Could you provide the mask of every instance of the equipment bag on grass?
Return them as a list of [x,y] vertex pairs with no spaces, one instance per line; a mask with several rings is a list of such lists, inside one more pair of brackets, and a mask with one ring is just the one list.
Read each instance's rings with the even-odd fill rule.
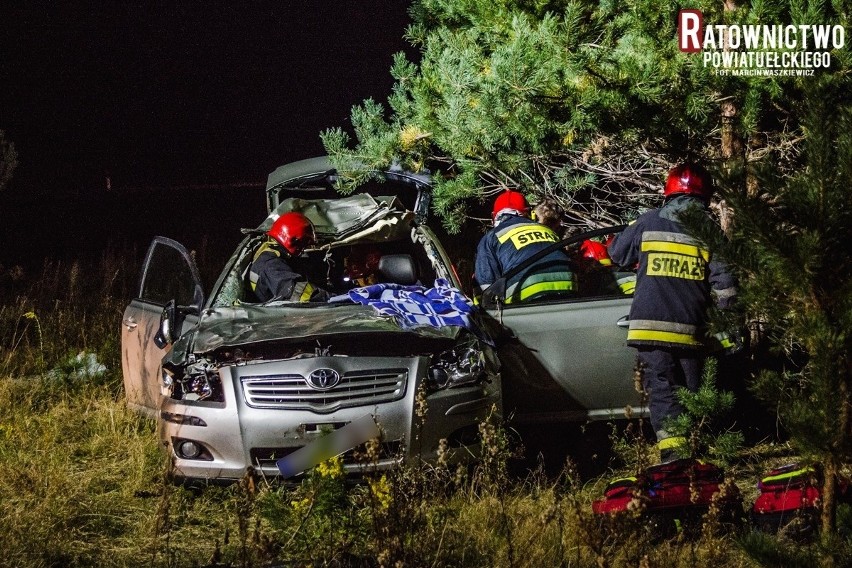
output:
[[624,478],[612,481],[606,488],[604,498],[593,502],[593,512],[600,515],[621,513],[635,510],[647,515],[668,516],[679,526],[681,520],[698,518],[706,512],[715,501],[727,521],[740,516],[742,509],[742,499],[736,486],[724,484],[725,476],[722,468],[690,458],[678,460],[650,467],[636,477]]
[[[817,466],[806,466],[796,463],[792,463],[770,470],[758,482],[759,495],[751,509],[752,524],[760,530],[773,533],[783,529],[791,536],[806,537],[814,533],[819,523],[819,512],[824,479],[821,469]],[[852,490],[849,479],[842,477],[838,479],[836,498],[838,502],[852,503]]]

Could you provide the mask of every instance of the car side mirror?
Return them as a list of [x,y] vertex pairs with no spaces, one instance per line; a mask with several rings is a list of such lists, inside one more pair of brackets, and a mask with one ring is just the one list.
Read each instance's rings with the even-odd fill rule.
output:
[[163,308],[160,319],[159,328],[154,337],[154,342],[157,347],[162,349],[176,340],[177,316],[177,312],[176,305],[174,300],[170,300]]
[[406,285],[411,285],[417,283],[417,270],[412,256],[407,254],[389,254],[381,257],[379,262],[378,269],[385,279],[397,284]]
[[498,303],[503,301],[505,297],[506,287],[506,277],[500,277],[487,288],[483,292],[481,296],[481,306],[485,309],[491,309],[496,307]]
[[160,319],[159,329],[153,338],[156,346],[161,349],[175,342],[180,335],[182,325],[186,314],[191,313],[198,314],[198,309],[194,306],[177,306],[175,300],[170,300],[163,308]]

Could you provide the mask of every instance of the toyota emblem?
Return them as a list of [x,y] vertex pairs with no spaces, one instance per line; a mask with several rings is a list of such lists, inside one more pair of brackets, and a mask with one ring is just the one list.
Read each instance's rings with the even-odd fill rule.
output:
[[307,384],[313,389],[322,391],[331,389],[337,385],[340,381],[340,374],[335,370],[327,368],[321,368],[310,373],[307,378]]

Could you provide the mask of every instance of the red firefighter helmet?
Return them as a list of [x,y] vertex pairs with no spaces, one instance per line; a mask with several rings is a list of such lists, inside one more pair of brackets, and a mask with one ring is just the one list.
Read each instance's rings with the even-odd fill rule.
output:
[[673,168],[669,171],[663,194],[667,197],[680,194],[687,194],[696,196],[708,202],[713,194],[713,186],[711,177],[705,168],[697,164],[689,163],[684,163]]
[[602,243],[586,239],[580,246],[580,252],[583,258],[584,258],[596,261],[603,265],[610,266],[612,262],[608,254],[606,246]]
[[278,217],[274,222],[267,234],[273,238],[290,254],[296,256],[302,253],[306,247],[313,245],[316,241],[314,228],[310,220],[304,214],[297,212],[287,212]]
[[496,218],[499,212],[505,209],[511,209],[519,211],[525,214],[529,212],[530,206],[523,194],[519,192],[511,190],[507,190],[502,193],[495,199],[492,212],[492,219]]

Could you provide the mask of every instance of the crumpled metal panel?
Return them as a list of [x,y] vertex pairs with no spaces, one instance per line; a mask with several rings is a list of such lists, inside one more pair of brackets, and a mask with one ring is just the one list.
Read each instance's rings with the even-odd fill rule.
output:
[[335,238],[339,239],[371,225],[384,218],[393,217],[408,219],[413,218],[413,213],[407,211],[396,197],[374,197],[368,194],[362,193],[331,200],[311,200],[299,198],[290,198],[283,201],[262,223],[258,230],[266,232],[278,216],[289,211],[301,212],[310,219],[320,240],[325,241]]
[[292,186],[296,186],[308,179],[316,178],[320,178],[327,173],[331,173],[335,171],[328,157],[328,156],[321,156],[289,163],[278,167],[273,172],[269,174],[267,182],[267,193],[286,185]]
[[234,307],[223,307],[206,310],[203,314],[194,338],[193,353],[206,353],[224,346],[240,346],[262,341],[285,340],[299,341],[325,335],[333,335],[384,332],[401,333],[413,333],[423,337],[455,339],[462,330],[459,326],[436,328],[425,326],[404,330],[390,317],[381,315],[369,307],[353,305],[311,308],[298,308],[279,306],[242,305]]
[[[297,191],[307,188],[320,190],[325,187],[332,191],[330,186],[337,178],[337,173],[327,155],[284,164],[269,174],[266,187],[268,212],[274,210],[290,190]],[[393,164],[385,170],[372,172],[380,179],[384,179],[407,186],[419,193],[426,189],[425,196],[432,188],[432,179],[428,170],[417,173],[404,170],[397,164]],[[417,207],[417,213],[425,218],[428,208],[429,199],[422,201],[423,207]],[[331,197],[329,194],[317,197]]]

